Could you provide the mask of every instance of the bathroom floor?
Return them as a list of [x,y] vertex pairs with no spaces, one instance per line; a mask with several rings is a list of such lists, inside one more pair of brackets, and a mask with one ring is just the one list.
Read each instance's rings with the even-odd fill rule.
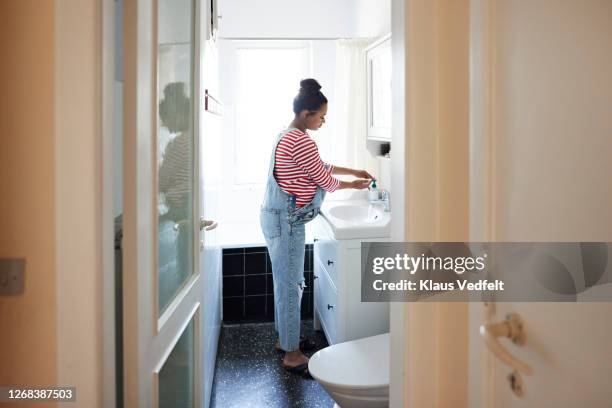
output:
[[[211,401],[211,408],[242,407],[269,407],[273,408],[312,407],[332,408],[335,404],[324,389],[313,379],[305,379],[300,376],[287,372],[281,365],[282,354],[273,349],[276,338],[274,330],[274,323],[251,323],[247,324],[226,325],[222,327],[217,358]],[[304,320],[302,324],[302,333],[317,343],[317,349],[328,346],[323,332],[314,332],[312,320]],[[314,351],[305,354],[313,355]]]

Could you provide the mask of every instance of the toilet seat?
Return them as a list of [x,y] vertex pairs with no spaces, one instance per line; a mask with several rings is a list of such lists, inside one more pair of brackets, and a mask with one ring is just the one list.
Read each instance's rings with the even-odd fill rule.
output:
[[336,389],[344,388],[356,391],[381,389],[388,390],[389,382],[389,333],[383,334],[333,345],[317,352],[309,360],[309,373],[323,385],[328,385]]

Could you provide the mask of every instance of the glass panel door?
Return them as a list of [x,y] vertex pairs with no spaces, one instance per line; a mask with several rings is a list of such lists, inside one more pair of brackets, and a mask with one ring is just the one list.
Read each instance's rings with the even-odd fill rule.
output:
[[203,330],[203,314],[199,311],[205,297],[200,278],[199,223],[199,202],[202,195],[196,187],[196,171],[200,165],[198,149],[198,102],[200,41],[197,35],[203,11],[201,0],[154,0],[150,1],[126,1],[123,8],[125,25],[124,142],[123,182],[124,187],[123,294],[123,348],[124,406],[141,408],[178,407],[203,407],[201,339]]
[[192,320],[188,325],[162,367],[159,373],[159,408],[190,408],[194,407],[194,381],[195,357],[194,342],[195,338],[194,333],[194,321]]
[[194,7],[193,0],[158,0],[157,87],[158,105],[157,130],[157,177],[158,187],[157,202],[158,224],[157,234],[158,240],[158,311],[160,316],[192,274],[194,262],[194,150],[193,127],[194,119],[193,98],[194,32]]

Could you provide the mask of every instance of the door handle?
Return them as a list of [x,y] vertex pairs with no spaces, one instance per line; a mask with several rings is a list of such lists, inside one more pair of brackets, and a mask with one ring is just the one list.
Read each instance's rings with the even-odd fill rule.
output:
[[219,224],[215,221],[210,220],[206,220],[202,217],[201,216],[200,223],[200,230],[209,231],[215,229],[218,225]]
[[512,355],[499,341],[499,337],[505,337],[510,339],[514,343],[518,345],[524,344],[525,340],[525,335],[522,320],[518,314],[514,313],[510,313],[504,322],[484,324],[480,326],[480,335],[489,350],[498,358],[503,362],[514,369],[527,375],[531,375],[533,371],[532,367]]

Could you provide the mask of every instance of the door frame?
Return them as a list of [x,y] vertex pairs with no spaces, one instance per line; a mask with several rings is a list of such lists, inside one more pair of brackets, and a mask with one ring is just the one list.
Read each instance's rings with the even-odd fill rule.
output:
[[55,32],[55,72],[53,80],[55,88],[54,136],[55,140],[55,192],[56,254],[57,296],[57,384],[75,386],[80,404],[93,407],[115,407],[114,251],[113,188],[113,145],[112,141],[114,36],[114,0],[67,0],[54,3]]
[[115,306],[116,298],[114,233],[114,159],[115,105],[114,101],[115,39],[115,0],[102,0],[101,11],[101,38],[102,54],[101,58],[102,118],[102,180],[102,209],[101,213],[103,241],[102,310],[102,394],[102,407],[116,407],[117,402],[116,347],[116,314]]
[[[466,20],[450,20],[448,5],[459,6],[463,17],[469,16],[469,1],[449,2],[445,0],[392,0],[393,109],[393,197],[394,216],[400,219],[400,225],[393,230],[393,241],[438,241],[458,234],[458,227],[447,224],[452,211],[444,200],[449,199],[448,182],[454,180],[453,164],[447,166],[448,149],[454,146],[448,127],[443,125],[454,117],[447,107],[453,103],[467,103],[462,94],[452,87],[444,88],[449,84],[468,87],[468,77],[458,78],[442,65],[443,58],[451,58],[457,50],[465,51],[463,57],[467,58],[468,33],[464,31],[459,44],[444,24],[449,21],[456,25],[453,30],[468,28]],[[467,339],[469,327],[468,305],[451,303],[392,303],[391,309],[390,407],[468,407],[468,373]],[[464,359],[457,361],[449,357],[457,353],[457,347],[466,345]],[[465,234],[467,238],[469,228],[466,221]],[[463,165],[467,173],[469,163]],[[466,191],[465,200],[470,199]],[[466,146],[468,134],[466,126]]]
[[[494,24],[495,0],[470,0],[470,7],[470,182],[470,216],[469,237],[472,242],[491,242],[495,240],[494,205],[495,197],[493,183],[496,173],[494,133],[495,115],[495,95]],[[478,337],[479,324],[490,323],[495,312],[495,304],[488,302],[469,303],[469,329],[470,337],[468,353],[470,362],[467,370],[470,381],[468,394],[470,406],[479,407],[493,406],[495,402],[495,375],[496,360],[486,347],[476,347],[482,340],[472,341],[473,337]]]
[[[406,0],[391,0],[391,37],[392,59],[392,81],[394,85],[392,91],[392,145],[394,150],[391,164],[392,168],[391,187],[393,194],[393,216],[399,218],[398,222],[392,223],[391,240],[400,242],[405,240],[405,198],[406,190],[404,182],[405,176],[405,134],[406,90],[405,86],[406,66],[406,18],[405,14]],[[395,357],[390,359],[389,400],[390,407],[406,407],[406,339],[406,309],[405,304],[392,302],[389,309],[390,337],[390,355]],[[402,177],[394,177],[398,174]]]

